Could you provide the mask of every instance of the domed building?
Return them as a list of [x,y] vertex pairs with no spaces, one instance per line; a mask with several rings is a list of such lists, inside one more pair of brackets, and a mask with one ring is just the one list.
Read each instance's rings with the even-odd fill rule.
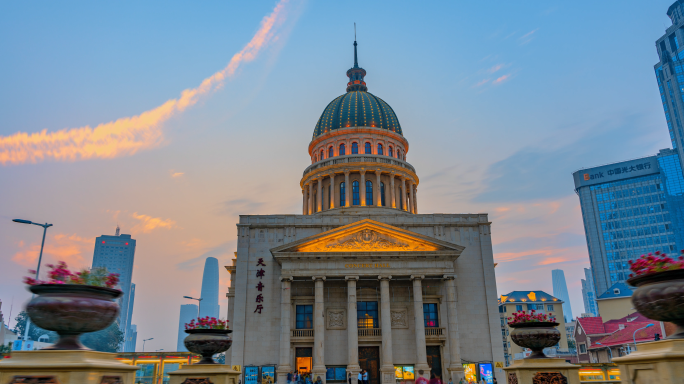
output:
[[490,229],[488,214],[418,214],[417,193],[419,179],[413,166],[406,162],[409,146],[396,112],[382,99],[367,91],[366,71],[358,65],[356,41],[354,45],[354,66],[347,71],[346,93],[329,102],[317,122],[307,151],[311,161],[300,182],[303,194],[302,215],[240,215],[236,257],[226,269],[230,272],[227,313],[233,333],[233,344],[225,361],[241,371],[244,384],[273,381],[286,384],[289,373],[296,372],[329,383],[356,383],[360,371],[366,370],[370,384],[414,383],[418,377],[439,376],[443,382],[459,382],[464,376],[464,363],[469,371],[493,372],[499,381],[504,383],[503,371],[494,364],[504,361]]
[[312,165],[306,168],[301,183],[304,198],[303,215],[309,215],[322,213],[331,214],[341,213],[338,209],[367,207],[391,209],[417,214],[416,192],[419,180],[413,167],[405,161],[409,147],[408,142],[403,136],[401,126],[395,112],[385,101],[369,92],[365,81],[366,71],[357,64],[357,42],[354,46],[354,66],[347,71],[348,82],[346,92],[329,103],[321,115],[315,127],[312,140],[308,147]]

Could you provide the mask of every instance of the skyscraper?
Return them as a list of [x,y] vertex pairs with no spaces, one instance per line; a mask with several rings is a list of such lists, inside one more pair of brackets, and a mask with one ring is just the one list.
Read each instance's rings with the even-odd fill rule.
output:
[[580,200],[596,298],[617,282],[623,282],[630,276],[628,260],[633,260],[646,253],[660,251],[670,253],[683,248],[684,242],[682,238],[682,223],[684,223],[684,180],[677,153],[670,149],[663,149],[657,155],[591,168],[582,169],[573,173],[575,188]]
[[208,257],[205,261],[203,276],[202,281],[201,296],[202,300],[200,304],[200,317],[204,317],[209,316],[219,318],[219,312],[218,296],[219,288],[218,261],[215,257]]
[[137,327],[132,324],[132,318],[135,296],[136,286],[133,282],[131,285],[130,297],[128,301],[128,307],[127,330],[125,333],[126,337],[123,352],[135,352],[136,345]]
[[681,1],[676,1],[667,9],[667,14],[673,24],[666,29],[666,33],[656,41],[656,48],[660,60],[654,67],[662,103],[673,148],[677,151],[680,168],[684,168],[682,164],[684,160],[684,83],[684,72],[682,68],[684,57],[683,45],[679,42],[684,40],[684,9]]
[[[125,340],[128,340],[129,324],[133,309],[133,298],[132,276],[136,244],[136,240],[131,238],[131,235],[125,234],[121,234],[118,225],[114,236],[108,235],[103,235],[96,238],[92,267],[105,267],[111,273],[118,273],[120,281],[119,285],[124,294],[119,298],[119,302],[121,311],[118,320],[119,327],[125,335]],[[119,348],[123,350],[125,343]]]
[[585,313],[590,313],[595,316],[599,316],[598,309],[598,305],[597,305],[592,273],[590,269],[584,268],[585,279],[581,279],[582,289],[582,293],[585,311]]
[[563,301],[562,307],[565,323],[571,322],[574,318],[572,314],[571,305],[569,300],[569,296],[566,282],[563,270],[557,269],[552,270],[552,274],[553,296]]
[[196,318],[198,314],[198,306],[194,304],[184,304],[180,306],[179,326],[178,329],[177,352],[183,352],[187,351],[183,341],[187,335],[184,331],[185,331],[185,324]]

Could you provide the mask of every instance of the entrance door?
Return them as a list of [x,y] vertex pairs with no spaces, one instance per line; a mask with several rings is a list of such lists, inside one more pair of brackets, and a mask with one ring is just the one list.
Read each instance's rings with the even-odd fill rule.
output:
[[361,369],[365,369],[368,373],[369,381],[370,384],[380,384],[379,365],[379,347],[359,347],[359,365]]
[[441,355],[440,346],[427,346],[426,349],[427,358],[427,362],[431,369],[431,373],[441,379],[442,377]]
[[296,371],[300,374],[310,373],[312,369],[312,348],[295,348],[296,367]]

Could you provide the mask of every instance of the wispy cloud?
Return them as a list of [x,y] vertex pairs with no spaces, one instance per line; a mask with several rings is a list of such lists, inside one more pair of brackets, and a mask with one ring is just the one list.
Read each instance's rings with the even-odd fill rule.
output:
[[524,45],[528,43],[533,39],[533,35],[540,29],[538,28],[529,32],[518,38],[518,41],[519,39],[521,45]]
[[482,86],[486,84],[491,80],[489,79],[484,79],[474,85],[473,87],[478,87]]
[[277,29],[284,21],[287,15],[286,6],[289,0],[281,0],[270,14],[261,21],[260,27],[247,45],[232,57],[226,67],[203,80],[199,87],[183,90],[179,98],[171,99],[159,106],[135,116],[122,118],[93,127],[87,126],[76,128],[68,128],[57,131],[49,132],[45,129],[36,133],[18,132],[9,136],[0,136],[0,164],[7,165],[42,162],[46,160],[65,161],[72,161],[96,158],[112,158],[134,154],[138,151],[153,148],[160,145],[163,141],[162,124],[176,114],[184,112],[187,108],[196,104],[200,96],[222,87],[225,81],[233,76],[241,64],[254,60],[264,46],[278,38]]
[[494,73],[500,70],[505,67],[505,64],[498,64],[488,69],[487,70],[488,73]]
[[[67,234],[59,233],[48,237],[45,244],[42,266],[59,261],[65,261],[72,269],[89,268],[89,263],[83,255],[90,252],[92,256],[92,248],[94,245],[94,239],[88,239],[72,234]],[[12,261],[28,268],[35,268],[40,251],[40,243],[36,242],[27,246],[23,241],[18,243],[19,249],[12,257]],[[40,276],[45,277],[45,272],[42,272]]]
[[144,233],[148,233],[158,228],[162,228],[171,229],[176,227],[176,222],[170,219],[165,219],[152,217],[148,215],[140,214],[140,215],[136,212],[130,215],[141,222],[138,223],[130,230],[135,233],[141,232]]
[[497,79],[492,82],[492,84],[500,84],[508,80],[511,76],[511,74],[508,74],[501,76],[497,78]]
[[172,172],[171,175],[172,178],[176,178],[180,177],[184,175],[184,172]]

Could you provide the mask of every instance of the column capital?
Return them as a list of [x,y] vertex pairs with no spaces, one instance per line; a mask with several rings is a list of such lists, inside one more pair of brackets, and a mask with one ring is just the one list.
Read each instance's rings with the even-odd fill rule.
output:
[[392,279],[392,276],[390,275],[379,275],[378,278],[378,280],[388,280],[388,281]]
[[312,280],[315,281],[322,280],[320,281],[325,281],[326,279],[326,277],[324,276],[312,276]]
[[281,282],[283,282],[287,281],[292,282],[293,280],[293,276],[281,276],[280,279]]
[[348,176],[351,172],[352,171],[348,169],[344,169],[343,172],[345,175],[346,176]]
[[425,278],[425,276],[423,275],[411,275],[410,278],[412,281],[415,280],[421,280]]
[[330,173],[326,175],[330,178],[334,178],[335,177],[335,173],[333,172]]
[[456,276],[455,274],[447,274],[443,275],[443,280],[455,280]]
[[399,175],[402,181],[404,182],[408,179],[407,178],[405,175],[401,174]]
[[317,175],[314,177],[317,181],[321,182],[319,181],[322,180],[324,176],[325,175],[319,175],[321,174]]
[[345,276],[345,280],[347,281],[352,280],[358,281],[359,280],[359,276]]
[[364,168],[360,168],[359,172],[363,175],[366,173],[366,169]]

